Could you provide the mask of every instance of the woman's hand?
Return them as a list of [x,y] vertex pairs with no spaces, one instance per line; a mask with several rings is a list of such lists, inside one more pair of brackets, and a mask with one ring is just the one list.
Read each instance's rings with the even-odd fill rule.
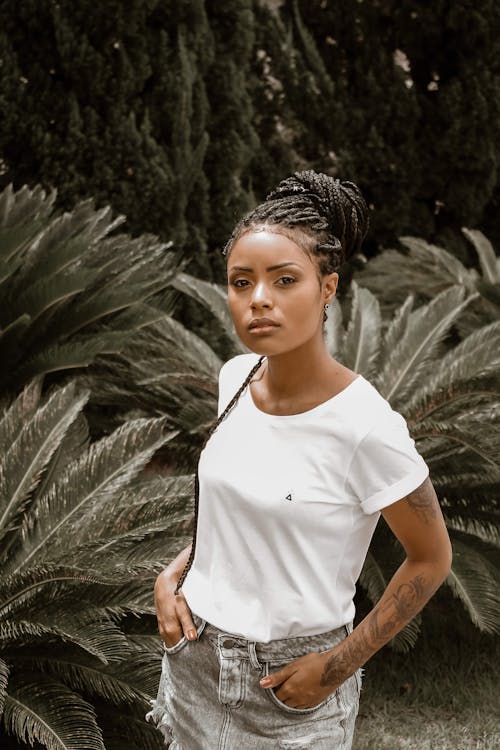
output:
[[314,707],[327,698],[338,686],[327,685],[323,687],[320,682],[325,666],[325,655],[314,652],[300,657],[260,680],[260,685],[264,688],[272,688],[280,685],[278,690],[274,691],[278,699],[291,707],[301,709]]
[[157,577],[154,588],[154,595],[159,631],[164,642],[169,648],[180,641],[184,634],[190,640],[195,640],[197,636],[197,631],[192,619],[191,611],[182,592],[174,594],[178,579],[167,568]]

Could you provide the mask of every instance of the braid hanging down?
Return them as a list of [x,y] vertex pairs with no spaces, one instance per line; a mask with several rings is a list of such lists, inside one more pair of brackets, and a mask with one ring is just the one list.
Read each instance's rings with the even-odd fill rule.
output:
[[[236,404],[240,396],[248,385],[256,372],[257,372],[266,356],[262,355],[259,359],[256,365],[254,365],[243,383],[235,395],[230,401],[224,410],[210,429],[207,437],[201,449],[202,451],[208,441],[219,425],[227,416],[231,410]],[[199,494],[199,480],[197,471],[195,477],[195,495],[194,518],[194,528],[192,546],[188,560],[183,570],[176,587],[174,594],[178,594],[181,587],[192,565],[194,558],[196,542],[198,516]]]

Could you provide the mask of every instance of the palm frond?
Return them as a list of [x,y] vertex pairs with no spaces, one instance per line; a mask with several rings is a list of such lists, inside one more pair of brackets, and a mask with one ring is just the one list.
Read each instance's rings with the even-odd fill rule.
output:
[[39,404],[41,392],[41,383],[39,379],[35,379],[27,384],[19,396],[10,403],[4,410],[0,417],[0,455],[3,456],[11,445],[16,441],[27,420],[29,420]]
[[379,353],[381,319],[379,306],[375,297],[369,290],[359,286],[355,281],[352,282],[353,296],[351,315],[343,342],[342,356],[344,364],[357,372],[363,373],[366,377],[370,377],[376,370],[376,364]]
[[53,210],[58,192],[54,188],[47,194],[39,184],[30,190],[25,184],[15,193],[11,182],[0,194],[0,257],[4,260],[10,260],[16,253],[23,255],[27,246],[33,238],[37,236],[41,228],[46,222]]
[[132,420],[118,429],[111,435],[93,444],[85,455],[70,465],[63,475],[59,477],[39,501],[36,513],[28,512],[22,528],[23,546],[9,562],[9,571],[14,572],[41,559],[50,559],[50,555],[59,544],[64,547],[67,531],[74,534],[74,543],[78,544],[78,530],[75,524],[77,518],[92,506],[111,501],[113,495],[141,470],[158,448],[178,433],[165,431],[166,421],[162,418],[146,420]]
[[115,575],[106,577],[106,574],[96,568],[92,569],[53,563],[44,563],[33,568],[3,577],[0,584],[0,617],[11,614],[14,605],[21,606],[29,612],[30,608],[36,609],[37,599],[42,591],[42,609],[47,607],[47,602],[60,590],[61,584],[70,585],[77,585],[82,588],[81,584],[88,584],[93,583],[106,587],[115,586],[120,583],[120,578]]
[[98,545],[116,537],[122,533],[127,533],[145,524],[168,523],[172,528],[177,525],[177,513],[181,519],[192,510],[194,483],[193,475],[174,475],[166,476],[138,477],[115,495],[112,514],[106,504],[92,509],[91,513],[84,513],[78,520],[78,537],[81,544],[89,541]]
[[6,652],[35,647],[37,643],[44,644],[57,644],[65,648],[74,647],[106,664],[114,660],[119,661],[128,650],[126,637],[107,614],[104,610],[94,608],[76,616],[72,613],[58,611],[50,617],[46,615],[44,620],[42,614],[32,615],[30,620],[17,619],[0,622],[0,644]]
[[25,287],[21,293],[15,295],[13,289],[11,298],[7,307],[10,317],[6,322],[11,322],[24,313],[30,315],[30,325],[49,308],[63,301],[67,301],[84,290],[93,279],[94,275],[90,272],[81,271],[77,274],[69,275],[64,272],[47,277],[43,276],[37,279],[31,286]]
[[421,238],[412,236],[401,236],[400,240],[403,245],[410,250],[410,254],[407,258],[407,275],[411,276],[416,266],[423,263],[420,267],[425,270],[426,277],[431,281],[437,277],[441,280],[446,280],[446,287],[458,284],[463,285],[469,293],[474,292],[478,273],[473,269],[469,269],[453,254],[449,252],[444,248],[429,243]]
[[102,734],[97,724],[94,708],[77,694],[61,683],[40,675],[27,673],[21,678],[12,679],[6,699],[2,721],[5,731],[22,742],[33,744],[38,741],[49,750],[106,750],[102,738]]
[[176,275],[171,283],[174,288],[190,296],[205,307],[219,322],[224,332],[232,342],[236,353],[245,353],[249,350],[244,346],[234,330],[234,326],[227,303],[227,292],[223,286],[197,278],[189,274],[183,272]]
[[18,369],[19,377],[23,380],[36,376],[63,370],[69,370],[87,367],[95,360],[97,356],[106,353],[113,353],[120,352],[124,347],[125,331],[102,331],[81,339],[73,339],[69,342],[57,344],[46,348],[32,357],[27,358]]
[[9,677],[10,671],[9,665],[4,659],[0,658],[0,720],[3,713]]
[[398,343],[406,334],[410,321],[410,316],[413,308],[414,300],[414,295],[410,294],[396,311],[388,326],[383,338],[381,356],[383,362],[394,349]]
[[[359,271],[355,271],[354,278],[357,283],[369,289],[379,300],[384,317],[390,317],[395,309],[403,304],[410,294],[414,294],[416,299],[433,299],[451,286],[459,284],[470,292],[474,291],[478,273],[473,269],[468,269],[453,255],[442,248],[432,245],[419,237],[400,237],[400,242],[409,250],[402,252],[388,248],[373,258]],[[397,282],[392,284],[389,277]]]
[[88,424],[83,414],[81,412],[71,424],[55,452],[36,489],[33,495],[32,504],[33,508],[37,506],[39,498],[43,496],[47,490],[53,483],[58,475],[62,473],[71,462],[79,458],[89,447],[90,440]]
[[157,688],[161,669],[161,658],[147,643],[128,654],[120,661],[106,666],[87,660],[65,659],[63,655],[57,658],[36,658],[31,661],[34,667],[42,673],[47,673],[87,696],[93,698],[97,697],[116,706],[131,704],[147,706],[147,701]]
[[29,494],[36,486],[40,480],[42,473],[70,425],[74,421],[88,399],[88,392],[75,394],[75,385],[71,383],[63,388],[56,390],[43,406],[24,425],[17,438],[0,460],[0,498],[3,498],[0,508],[0,537],[4,536],[18,524]]
[[478,255],[481,269],[484,280],[490,284],[494,284],[500,281],[500,262],[496,255],[493,247],[491,243],[481,231],[462,227],[462,232],[475,248]]
[[[149,344],[155,348],[161,347],[164,352],[163,359],[159,361],[162,369],[166,369],[164,378],[175,378],[176,374],[189,380],[190,372],[200,381],[209,377],[216,380],[222,364],[221,360],[210,346],[206,342],[173,318],[166,316],[161,321],[138,334],[142,339],[146,351]],[[160,373],[154,373],[150,380],[153,382],[161,377]],[[145,385],[149,380],[146,375],[138,382]]]
[[452,349],[434,362],[433,367],[428,369],[426,375],[409,396],[406,403],[409,410],[416,409],[422,410],[426,402],[433,402],[438,391],[442,390],[445,394],[449,394],[447,398],[442,399],[442,406],[446,406],[461,393],[467,398],[474,393],[474,387],[477,382],[477,389],[481,388],[481,378],[485,378],[485,386],[488,386],[487,376],[494,376],[491,385],[500,394],[497,375],[500,364],[500,320],[481,327],[471,333]]
[[[432,420],[428,418],[412,427],[412,435],[415,440],[430,439],[445,440],[453,446],[457,455],[467,451],[472,455],[494,468],[498,466],[498,457],[500,450],[500,431],[490,430],[483,436],[479,433],[461,426],[454,421],[450,422]],[[427,453],[422,448],[422,454]]]
[[429,303],[422,306],[410,314],[406,333],[385,360],[382,371],[376,381],[381,393],[395,408],[409,397],[416,383],[425,375],[430,363],[436,355],[439,347],[454,321],[475,296],[470,296],[464,300],[464,289],[460,286],[454,286],[444,291]]
[[453,550],[453,558],[452,569],[447,579],[448,584],[456,597],[461,600],[475,625],[484,632],[495,633],[500,633],[500,585],[498,563],[498,551],[483,543],[474,536],[452,530],[450,534]]

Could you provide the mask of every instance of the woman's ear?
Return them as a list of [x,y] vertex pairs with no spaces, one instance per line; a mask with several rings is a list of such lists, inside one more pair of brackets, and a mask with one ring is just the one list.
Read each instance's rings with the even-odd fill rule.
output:
[[331,303],[334,296],[335,296],[339,278],[339,275],[336,271],[323,277],[323,289],[324,303]]

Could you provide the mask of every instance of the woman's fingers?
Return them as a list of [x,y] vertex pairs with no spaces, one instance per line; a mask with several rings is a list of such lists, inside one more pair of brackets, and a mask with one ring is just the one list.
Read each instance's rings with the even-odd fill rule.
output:
[[192,619],[192,613],[182,592],[176,595],[176,612],[182,628],[183,632],[189,640],[193,640],[197,638],[197,631]]
[[158,577],[155,586],[155,604],[157,613],[158,627],[161,636],[167,647],[171,647],[178,643],[184,635],[190,640],[196,639],[197,635],[196,628],[193,622],[190,609],[182,592],[174,593],[175,587],[169,579],[164,577]]

